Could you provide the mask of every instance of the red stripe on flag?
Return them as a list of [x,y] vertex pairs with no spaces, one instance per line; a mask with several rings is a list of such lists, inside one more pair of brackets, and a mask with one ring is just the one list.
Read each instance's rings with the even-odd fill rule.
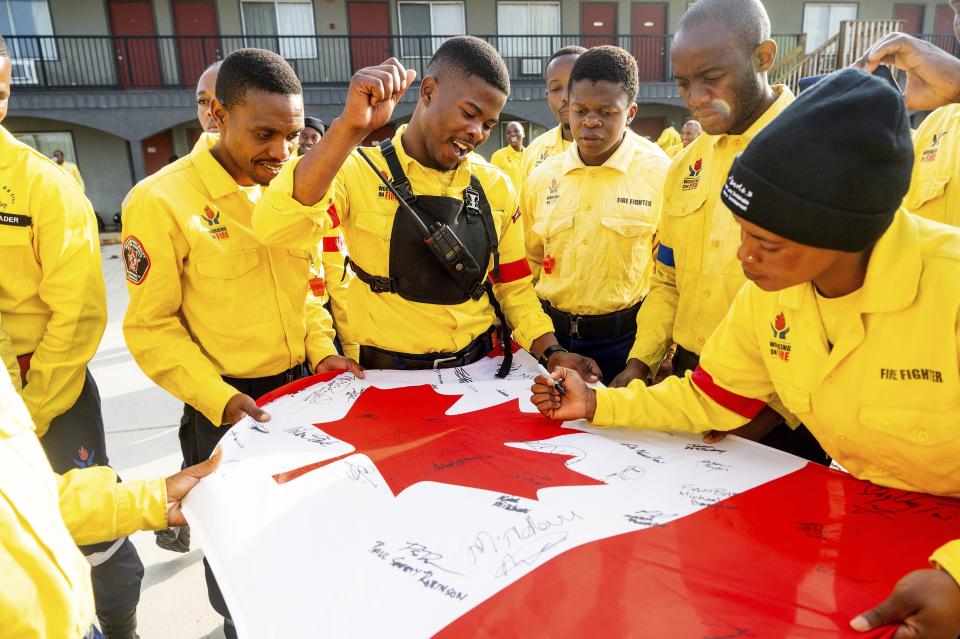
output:
[[748,419],[752,419],[767,405],[763,401],[738,395],[717,385],[710,374],[698,365],[692,376],[692,380],[696,386],[716,403]]
[[523,278],[532,274],[525,258],[516,261],[504,264],[500,264],[499,268],[500,274],[500,278],[495,278],[492,270],[489,275],[490,281],[495,284],[509,283]]
[[323,252],[340,252],[340,236],[334,237],[323,237],[322,248]]
[[332,221],[332,228],[337,228],[340,224],[340,219],[337,211],[335,205],[331,203],[327,211],[327,215],[328,214]]
[[[434,635],[435,639],[490,637],[630,637],[656,638],[707,637],[719,638],[780,637],[811,639],[889,639],[897,629],[889,625],[861,634],[850,629],[848,620],[885,599],[901,576],[926,565],[932,550],[955,537],[960,500],[883,488],[810,463],[802,469],[665,524],[656,524],[656,510],[624,514],[637,517],[638,530],[573,547],[510,584]],[[506,571],[536,561],[549,544],[568,542],[562,529],[531,532],[528,545],[483,542],[481,560]]]

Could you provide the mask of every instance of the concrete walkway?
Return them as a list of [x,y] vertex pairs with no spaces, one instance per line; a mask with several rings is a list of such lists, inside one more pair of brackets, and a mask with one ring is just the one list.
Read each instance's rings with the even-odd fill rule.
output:
[[[102,249],[108,304],[108,326],[97,354],[90,366],[101,393],[110,461],[124,479],[145,479],[166,476],[180,470],[181,458],[177,433],[182,404],[147,378],[136,365],[126,347],[122,333],[122,323],[128,300],[119,245],[105,244]],[[133,540],[146,567],[139,609],[139,633],[143,639],[218,639],[224,636],[220,627],[222,621],[208,603],[200,550],[195,547],[187,554],[174,553],[156,547],[152,531],[134,534]]]

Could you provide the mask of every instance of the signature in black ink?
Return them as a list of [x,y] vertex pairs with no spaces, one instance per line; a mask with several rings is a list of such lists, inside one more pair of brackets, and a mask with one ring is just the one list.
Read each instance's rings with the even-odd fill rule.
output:
[[536,564],[545,553],[568,539],[568,533],[564,531],[556,531],[544,535],[533,542],[504,555],[500,565],[494,576],[498,578],[505,577],[521,566],[531,566]]
[[522,507],[520,504],[520,498],[515,496],[501,495],[497,499],[493,504],[494,507],[509,511],[523,513],[529,513],[531,509]]
[[317,444],[321,446],[329,446],[339,442],[339,440],[333,438],[324,432],[313,426],[294,426],[283,429],[284,432],[304,440],[310,443]]
[[625,519],[631,523],[643,527],[657,527],[666,525],[667,521],[678,516],[677,514],[667,513],[657,510],[640,510],[624,515]]
[[731,466],[712,460],[702,460],[698,463],[710,471],[721,471],[726,472],[730,470]]
[[538,538],[545,533],[549,533],[574,521],[584,519],[576,512],[572,510],[568,514],[564,513],[548,519],[537,519],[528,514],[524,519],[524,523],[512,526],[497,534],[486,531],[481,531],[475,535],[474,541],[465,549],[476,565],[480,557],[488,553],[495,555],[513,549],[534,538]]
[[448,573],[462,576],[462,574],[441,566],[438,562],[443,559],[443,555],[428,549],[425,545],[414,542],[406,542],[406,545],[400,548],[398,552],[405,553],[409,555],[413,561],[429,565],[437,569]]
[[240,448],[245,448],[245,444],[241,441],[239,431],[237,430],[230,430],[229,433],[231,438],[236,445]]
[[363,481],[374,487],[379,485],[374,481],[373,476],[375,476],[373,468],[365,464],[354,463],[349,461],[345,461],[347,469],[347,475],[350,480],[355,481]]
[[713,452],[722,454],[728,451],[725,449],[718,448],[708,445],[702,444],[690,443],[685,446],[683,450],[690,450],[702,452]]
[[580,461],[586,457],[586,453],[583,449],[569,445],[554,443],[533,441],[524,443],[526,446],[535,451],[546,453],[572,456],[572,458],[566,461],[565,465],[570,466]]
[[605,477],[605,481],[608,481],[612,479],[619,479],[623,481],[633,481],[642,478],[645,474],[645,469],[639,466],[631,465],[618,472],[610,474]]
[[736,495],[737,493],[721,488],[700,487],[692,484],[682,484],[680,491],[680,496],[689,498],[693,505],[704,507],[711,506],[723,500]]
[[796,524],[797,530],[806,536],[816,540],[836,542],[840,540],[845,534],[856,534],[856,531],[845,530],[843,525],[839,523],[834,523],[826,524],[822,522],[800,522]]
[[648,450],[640,448],[639,445],[632,443],[620,442],[621,445],[634,451],[637,455],[650,460],[656,463],[662,464],[666,462],[663,457],[655,455]]
[[852,514],[874,514],[889,518],[906,515],[925,515],[945,521],[949,521],[960,516],[960,500],[904,491],[869,484],[863,487],[861,494],[864,498],[853,506]]

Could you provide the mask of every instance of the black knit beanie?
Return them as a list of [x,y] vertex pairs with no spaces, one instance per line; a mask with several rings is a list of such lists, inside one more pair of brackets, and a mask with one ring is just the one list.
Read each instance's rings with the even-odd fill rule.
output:
[[777,235],[808,246],[854,252],[863,251],[876,242],[891,224],[893,217],[909,187],[914,154],[903,97],[885,81],[857,69],[844,69],[828,76],[800,96],[754,138],[745,151],[734,160],[720,198],[734,214]]
[[306,116],[304,119],[304,128],[312,128],[318,131],[321,135],[325,135],[325,123],[321,120],[317,118]]

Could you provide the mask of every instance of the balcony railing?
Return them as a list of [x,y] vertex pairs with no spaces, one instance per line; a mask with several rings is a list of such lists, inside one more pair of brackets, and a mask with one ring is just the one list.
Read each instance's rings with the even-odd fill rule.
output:
[[[394,55],[421,77],[428,60],[446,36],[271,36],[220,36],[198,37],[175,36],[137,37],[89,36],[6,36],[13,68],[13,84],[42,89],[71,89],[75,88],[132,89],[193,88],[199,76],[208,65],[241,47],[260,47],[278,52],[290,62],[305,86],[341,86],[346,84],[356,69],[378,63]],[[480,36],[495,46],[503,57],[514,81],[539,80],[553,51],[568,45],[595,46],[601,44],[615,44],[631,52],[638,62],[641,83],[672,81],[670,66],[671,35],[620,35],[604,37],[573,34],[532,36]],[[781,51],[791,51],[800,44],[802,36],[797,34],[774,35]]]
[[929,42],[945,51],[955,56],[960,57],[960,46],[954,33],[942,34],[944,33],[936,33],[932,34],[921,34],[916,37]]

